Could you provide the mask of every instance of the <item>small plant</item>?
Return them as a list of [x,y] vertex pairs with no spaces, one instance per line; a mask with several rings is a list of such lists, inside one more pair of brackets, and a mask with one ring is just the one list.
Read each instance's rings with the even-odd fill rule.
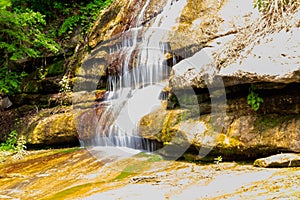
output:
[[17,142],[17,133],[15,130],[11,132],[8,136],[7,140],[3,143],[1,143],[0,147],[0,151],[8,151],[15,150],[15,146]]
[[222,156],[218,156],[217,158],[214,158],[214,162],[216,165],[216,170],[219,171],[221,170],[221,166],[219,165],[221,161],[222,163],[222,158],[223,160]]
[[251,85],[249,89],[249,93],[247,97],[247,101],[250,106],[251,106],[254,111],[256,111],[261,107],[259,106],[263,103],[263,99],[260,97],[258,95],[255,91],[256,89],[254,85]]
[[24,136],[23,135],[21,136],[17,139],[17,141],[15,149],[18,153],[24,154],[25,152],[26,147],[27,149],[26,144],[26,140]]
[[7,140],[4,142],[0,144],[0,151],[4,151],[11,152],[15,154],[18,154],[18,158],[21,155],[25,154],[26,145],[26,141],[24,137],[25,136],[22,136],[18,138],[18,134],[16,130],[13,130],[8,136]]
[[69,80],[68,76],[64,75],[60,82],[59,83],[59,84],[61,87],[59,91],[60,92],[59,99],[58,97],[57,101],[61,106],[67,106],[69,103],[68,99],[69,97],[68,93],[72,91],[70,84],[70,78]]
[[[63,5],[62,3],[56,3],[55,6],[56,9],[59,10],[64,13],[67,17],[64,21],[60,28],[59,27],[58,34],[59,36],[63,36],[67,39],[70,39],[76,28],[80,27],[82,36],[88,33],[88,32],[91,28],[93,25],[93,23],[97,18],[103,9],[110,5],[112,2],[112,0],[93,0],[86,4],[84,2],[72,4],[65,3],[67,4]],[[70,15],[66,10],[75,10],[74,14]]]
[[46,76],[45,69],[42,67],[38,69],[38,75],[40,80],[44,80]]
[[219,165],[220,161],[221,163],[223,158],[221,157],[223,156],[219,156],[216,158],[214,158],[214,163],[218,165]]
[[65,74],[65,77],[64,75],[62,79],[59,83],[61,87],[60,90],[60,92],[64,93],[62,92],[70,92],[71,90],[71,88],[69,83],[69,79]]
[[256,8],[260,11],[264,10],[265,9],[266,9],[269,3],[269,1],[267,0],[254,0],[254,6],[253,4],[254,8]]

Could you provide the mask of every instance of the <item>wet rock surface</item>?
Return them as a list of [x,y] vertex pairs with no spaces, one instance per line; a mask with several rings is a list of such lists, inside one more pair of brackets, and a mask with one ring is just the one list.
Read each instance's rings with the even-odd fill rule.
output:
[[300,168],[277,168],[267,169],[254,167],[248,164],[220,162],[219,164],[199,163],[193,163],[163,160],[161,156],[141,153],[125,158],[120,155],[113,156],[112,152],[104,151],[98,152],[101,156],[97,159],[93,156],[95,152],[82,149],[62,149],[32,152],[17,161],[10,158],[5,162],[0,164],[0,198],[21,199],[116,199],[140,199],[149,197],[159,199],[253,199],[261,198],[266,199],[299,199]]

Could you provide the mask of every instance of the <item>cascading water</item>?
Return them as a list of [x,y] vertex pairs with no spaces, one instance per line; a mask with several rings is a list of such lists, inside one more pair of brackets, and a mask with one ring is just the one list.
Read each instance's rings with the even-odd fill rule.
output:
[[137,19],[136,26],[122,35],[122,43],[109,48],[110,60],[117,60],[119,73],[110,73],[107,79],[108,94],[105,100],[98,105],[105,107],[97,123],[94,134],[87,140],[81,141],[84,146],[111,146],[126,147],[150,151],[154,151],[156,148],[154,144],[148,140],[141,138],[138,131],[138,123],[142,117],[161,106],[161,101],[163,98],[161,94],[162,90],[167,84],[167,79],[169,75],[169,68],[166,63],[165,58],[165,53],[169,50],[167,45],[163,43],[163,39],[168,36],[168,31],[172,28],[185,5],[187,1],[179,1],[169,0],[162,11],[156,17],[149,27],[142,27],[143,17],[150,0],[147,0],[144,5]]

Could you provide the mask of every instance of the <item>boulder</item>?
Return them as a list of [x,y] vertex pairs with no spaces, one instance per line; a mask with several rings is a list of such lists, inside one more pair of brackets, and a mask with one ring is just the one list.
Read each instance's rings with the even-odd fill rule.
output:
[[6,109],[13,105],[9,98],[10,97],[5,97],[3,99],[0,95],[0,110]]
[[286,153],[284,154],[280,154],[274,155],[264,158],[262,158],[255,160],[253,165],[257,167],[263,167],[267,168],[276,167],[300,167],[300,154]]
[[8,135],[11,131],[15,130],[20,136],[24,136],[27,148],[37,148],[60,147],[64,147],[79,146],[79,141],[77,131],[77,127],[75,127],[73,110],[71,107],[63,106],[58,106],[53,108],[49,108],[41,109],[37,106],[33,105],[23,105],[21,107],[9,110],[4,111],[1,113],[0,120],[1,129],[0,134],[0,142],[2,142]]
[[37,121],[31,120],[28,125],[26,130],[24,130],[23,134],[26,138],[27,144],[30,146],[39,146],[43,147],[48,146],[52,147],[59,146],[73,146],[79,145],[79,141],[77,132],[76,128],[74,124],[73,113],[71,112],[67,112],[65,113],[61,113],[53,114]]

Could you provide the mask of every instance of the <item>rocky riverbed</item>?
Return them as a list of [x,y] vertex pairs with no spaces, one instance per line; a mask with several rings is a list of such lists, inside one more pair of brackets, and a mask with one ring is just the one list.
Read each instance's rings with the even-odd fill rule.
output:
[[232,199],[300,199],[300,168],[295,167],[287,168],[263,168],[253,167],[252,162],[242,163],[230,162],[210,163],[177,161],[165,160],[158,155],[134,152],[117,148],[83,149],[76,148],[72,149],[66,149],[31,151],[25,156],[18,160],[8,158],[0,164],[0,199],[98,199],[106,199],[110,200],[119,199]]

